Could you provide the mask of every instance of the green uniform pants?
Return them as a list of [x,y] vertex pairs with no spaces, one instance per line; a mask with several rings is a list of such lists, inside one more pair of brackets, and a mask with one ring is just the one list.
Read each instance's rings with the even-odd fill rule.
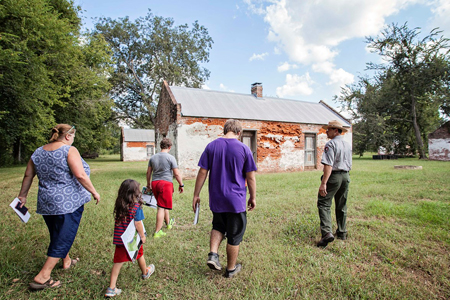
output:
[[331,208],[333,196],[335,200],[335,211],[337,223],[337,235],[347,233],[346,227],[347,207],[347,199],[350,177],[348,172],[333,172],[330,176],[327,185],[327,194],[324,198],[319,194],[317,203],[320,220],[320,226],[322,237],[326,235],[327,233],[332,232],[332,227]]

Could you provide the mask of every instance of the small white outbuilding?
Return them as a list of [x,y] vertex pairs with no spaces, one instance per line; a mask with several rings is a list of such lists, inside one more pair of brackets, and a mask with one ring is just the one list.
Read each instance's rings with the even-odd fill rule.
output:
[[428,135],[428,141],[429,159],[432,160],[446,161],[450,161],[450,120],[436,130]]
[[122,128],[121,133],[121,145],[120,149],[121,161],[144,161],[149,160],[152,155],[155,154],[155,131],[152,129],[128,129]]

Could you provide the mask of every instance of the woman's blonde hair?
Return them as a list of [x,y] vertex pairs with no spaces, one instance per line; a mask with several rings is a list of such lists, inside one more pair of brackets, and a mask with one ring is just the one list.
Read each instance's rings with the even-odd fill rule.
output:
[[62,137],[70,132],[71,134],[74,133],[75,133],[75,127],[67,124],[59,124],[54,127],[53,127],[51,131],[51,135],[50,142],[52,142],[56,141]]

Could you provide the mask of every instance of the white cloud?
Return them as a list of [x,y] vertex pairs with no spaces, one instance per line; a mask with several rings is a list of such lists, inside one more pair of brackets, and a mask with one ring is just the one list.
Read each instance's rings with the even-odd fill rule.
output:
[[438,27],[439,27],[439,29],[445,31],[442,33],[446,36],[450,36],[450,20],[448,16],[449,16],[450,12],[450,1],[446,0],[437,0],[432,2],[431,7],[432,5],[431,12],[434,14],[431,22],[433,28]]
[[[385,19],[412,4],[419,3],[426,3],[426,0],[348,0],[344,1],[328,0],[265,0],[244,0],[252,13],[262,15],[269,26],[268,40],[276,43],[275,49],[279,49],[287,54],[292,66],[296,63],[306,66],[312,66],[312,71],[329,75],[328,85],[335,87],[339,90],[341,85],[353,82],[355,76],[336,66],[332,63],[339,52],[337,48],[342,41],[378,34],[385,25]],[[449,0],[434,0],[436,8],[436,19],[441,18],[441,22],[450,22],[447,17],[450,12]],[[287,84],[277,89],[277,93],[284,95],[289,95],[293,85]],[[291,65],[283,62],[278,68],[279,72],[290,70]],[[312,90],[308,81],[301,81],[304,83],[303,96]],[[294,81],[300,77],[291,74],[290,80]]]
[[269,54],[267,52],[260,54],[256,54],[254,53],[249,59],[249,61],[258,60],[264,60],[266,56],[267,57]]
[[277,88],[276,91],[277,96],[282,97],[290,96],[307,95],[311,95],[313,92],[312,86],[314,83],[309,74],[309,73],[304,74],[306,75],[301,76],[294,74],[293,75],[289,74],[286,75],[286,84],[282,86]]
[[271,0],[269,5],[265,7],[264,19],[269,25],[268,39],[274,42],[289,55],[290,60],[307,65],[314,63],[332,60],[339,53],[333,48],[343,41],[353,38],[377,34],[384,26],[386,17],[396,13],[405,6],[420,0],[348,0],[344,1],[326,0],[319,1],[311,0],[298,1],[294,0]]
[[234,92],[234,90],[230,89],[226,86],[224,84],[220,83],[219,88],[224,91],[230,92]]
[[341,87],[354,82],[354,75],[346,71],[341,68],[337,69],[333,63],[329,62],[323,62],[312,65],[312,69],[314,72],[321,73],[325,74],[329,76],[329,80],[326,85],[332,86],[335,93],[339,93]]
[[290,64],[287,62],[286,62],[282,63],[282,64],[278,66],[277,70],[279,71],[277,72],[283,72],[287,71],[291,69],[296,69],[299,67],[295,64]]
[[211,89],[207,84],[203,84],[201,88],[206,90],[210,90]]
[[341,68],[338,69],[333,69],[330,75],[330,81],[326,83],[328,84],[326,85],[335,85],[339,90],[341,86],[345,86],[346,84],[350,84],[354,82],[354,75],[350,73],[347,72]]
[[[265,11],[260,2],[262,2],[259,0],[243,0],[243,2],[247,4],[250,11],[254,14],[264,14],[264,10]],[[254,3],[258,3],[258,5],[256,4]]]

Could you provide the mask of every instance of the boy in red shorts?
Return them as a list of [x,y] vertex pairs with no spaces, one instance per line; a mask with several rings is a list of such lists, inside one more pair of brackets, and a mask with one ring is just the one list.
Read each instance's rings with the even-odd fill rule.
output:
[[151,189],[157,201],[157,211],[155,232],[153,236],[155,239],[166,235],[167,234],[161,230],[164,220],[168,229],[171,229],[174,223],[174,219],[170,219],[169,212],[172,208],[172,197],[174,190],[172,179],[175,178],[179,184],[178,192],[183,193],[184,189],[180,172],[179,172],[177,163],[174,157],[169,152],[171,149],[172,143],[170,139],[164,138],[160,143],[161,152],[158,153],[152,156],[148,164],[147,177],[147,189]]

